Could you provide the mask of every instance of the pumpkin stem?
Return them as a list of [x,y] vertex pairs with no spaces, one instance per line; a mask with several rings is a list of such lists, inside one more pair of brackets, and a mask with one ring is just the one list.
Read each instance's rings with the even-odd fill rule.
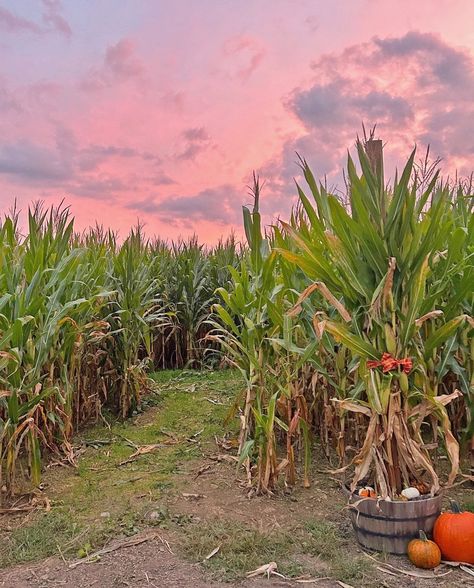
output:
[[459,514],[462,512],[459,505],[456,501],[452,500],[450,500],[451,509],[453,513]]
[[426,534],[423,530],[419,530],[419,536],[421,540],[426,541],[428,540]]

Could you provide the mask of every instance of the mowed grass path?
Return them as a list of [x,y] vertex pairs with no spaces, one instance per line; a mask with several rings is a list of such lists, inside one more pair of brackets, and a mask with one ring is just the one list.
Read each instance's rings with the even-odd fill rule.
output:
[[[2,567],[25,561],[32,561],[61,552],[63,556],[83,555],[106,541],[109,537],[121,534],[130,535],[148,524],[147,513],[160,511],[166,494],[172,491],[175,480],[186,473],[186,466],[201,455],[201,447],[223,431],[223,422],[236,393],[243,385],[235,371],[207,372],[171,371],[158,372],[152,376],[156,383],[156,391],[142,400],[141,411],[127,421],[111,421],[108,426],[104,423],[86,430],[76,437],[74,444],[79,454],[77,469],[57,466],[48,468],[44,475],[44,493],[51,501],[51,512],[39,512],[24,519],[4,520],[1,527],[4,540],[0,541],[0,563]],[[138,448],[158,444],[158,448],[124,464]],[[154,523],[164,523],[169,516],[163,507],[162,520],[155,513]]]

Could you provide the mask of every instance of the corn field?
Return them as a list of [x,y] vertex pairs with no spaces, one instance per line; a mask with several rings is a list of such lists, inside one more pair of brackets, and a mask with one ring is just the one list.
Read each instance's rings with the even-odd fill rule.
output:
[[[442,482],[453,483],[468,452],[474,458],[474,199],[472,183],[445,183],[434,168],[416,166],[414,151],[399,176],[386,184],[380,142],[357,143],[359,166],[349,157],[347,167],[348,200],[342,200],[316,181],[305,159],[299,161],[307,187],[297,185],[299,202],[286,222],[281,221],[264,232],[259,209],[261,195],[258,177],[253,182],[254,208],[242,208],[247,245],[241,248],[232,237],[213,248],[204,248],[194,239],[172,243],[146,239],[139,225],[120,243],[112,232],[98,227],[78,235],[67,207],[44,210],[40,204],[29,211],[26,235],[22,234],[16,211],[6,216],[0,224],[0,408],[1,486],[9,493],[28,484],[39,485],[44,458],[51,453],[73,462],[72,437],[81,425],[99,420],[105,408],[125,419],[135,410],[151,385],[148,372],[162,368],[235,366],[246,381],[230,415],[240,418],[239,457],[252,492],[273,493],[283,484],[311,486],[314,443],[320,444],[333,472],[346,476],[352,491],[362,482],[373,485],[380,496],[396,496],[405,485],[424,484],[435,494]],[[449,471],[441,472],[438,460],[443,454],[449,459]]]
[[474,342],[473,338],[474,244],[473,186],[470,182],[453,185],[443,181],[434,167],[415,165],[415,150],[393,184],[385,184],[381,141],[357,142],[360,172],[350,156],[347,163],[348,202],[344,202],[317,183],[305,159],[299,161],[309,192],[297,184],[299,203],[287,222],[280,221],[264,235],[259,210],[260,186],[255,180],[253,210],[244,209],[244,223],[249,249],[232,272],[232,286],[218,290],[222,302],[214,307],[219,320],[210,336],[218,340],[246,380],[246,391],[239,400],[241,413],[240,461],[247,469],[248,486],[260,493],[275,492],[282,477],[286,485],[295,485],[300,470],[305,487],[310,485],[311,453],[316,438],[328,456],[337,455],[332,471],[349,476],[353,492],[362,481],[375,487],[378,496],[395,497],[405,487],[422,483],[434,494],[440,489],[439,455],[446,454],[450,464],[446,482],[451,485],[459,472],[464,448],[474,451]]
[[114,234],[98,227],[83,234],[75,234],[73,220],[67,208],[44,209],[39,204],[29,211],[26,237],[21,234],[18,214],[14,211],[3,219],[0,226],[0,413],[1,485],[9,494],[15,489],[15,477],[19,478],[19,488],[27,480],[36,486],[40,481],[43,454],[54,453],[73,462],[72,435],[82,424],[98,421],[105,407],[124,418],[133,412],[151,384],[147,372],[159,368],[194,367],[216,364],[221,359],[203,339],[210,327],[206,325],[217,287],[226,284],[239,258],[238,247],[232,238],[209,250],[197,244],[196,238],[172,244],[146,240],[140,227],[133,229],[123,243],[119,243]]

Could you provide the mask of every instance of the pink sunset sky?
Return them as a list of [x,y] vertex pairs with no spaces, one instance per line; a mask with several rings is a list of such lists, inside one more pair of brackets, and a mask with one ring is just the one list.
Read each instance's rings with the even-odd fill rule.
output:
[[401,165],[415,143],[423,150],[430,143],[432,154],[443,158],[443,173],[468,175],[474,167],[474,0],[463,0],[81,0],[0,0],[0,214],[10,209],[15,199],[22,210],[39,198],[49,205],[65,200],[75,216],[77,229],[99,222],[116,230],[123,236],[139,217],[148,234],[171,239],[196,233],[202,241],[211,243],[234,228],[240,230],[242,204],[250,202],[246,188],[255,169],[266,182],[261,202],[266,221],[288,212],[294,199],[293,177],[298,175],[295,150],[308,159],[316,175],[342,190],[341,169],[363,121],[368,128],[377,122],[378,135],[385,140],[388,169]]

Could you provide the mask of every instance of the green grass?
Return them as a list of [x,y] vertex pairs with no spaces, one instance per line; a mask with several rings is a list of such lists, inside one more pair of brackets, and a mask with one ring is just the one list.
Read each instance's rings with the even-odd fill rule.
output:
[[[362,580],[369,576],[372,567],[368,559],[364,556],[360,556],[352,554],[350,557],[344,557],[344,553],[348,553],[349,541],[343,535],[337,525],[331,522],[318,520],[307,523],[305,531],[309,534],[309,539],[307,543],[307,550],[314,555],[320,556],[328,562],[333,576],[338,579],[347,582],[357,580]],[[353,543],[352,536],[350,542]]]
[[67,551],[70,547],[75,536],[79,535],[80,531],[79,527],[63,509],[56,509],[51,512],[42,514],[36,517],[32,523],[26,526],[13,529],[9,534],[6,541],[2,541],[0,549],[0,566],[3,567],[22,562],[39,560],[59,551],[58,547]]
[[[270,532],[263,532],[236,522],[219,520],[187,526],[182,548],[184,555],[193,562],[202,562],[205,568],[217,579],[230,581],[242,579],[250,571],[272,561],[277,562],[279,572],[290,578],[306,574],[316,578],[329,576],[338,580],[363,582],[365,586],[371,586],[372,565],[366,557],[349,552],[348,543],[336,524],[327,521],[314,520],[301,527]],[[219,545],[219,552],[209,560],[204,559]]]
[[474,513],[474,500],[466,500],[462,506],[461,508],[466,511],[468,511]]
[[[292,577],[302,574],[303,568],[290,560],[293,547],[292,537],[284,533],[263,533],[232,521],[216,521],[203,524],[191,525],[186,529],[183,546],[183,551],[187,558],[195,562],[203,562],[204,567],[210,571],[214,577],[227,581],[244,577],[245,573],[272,561],[278,562],[278,568],[279,572]],[[218,554],[208,560],[203,561],[217,546],[221,546]]]
[[[72,539],[75,534],[81,533],[79,542],[75,542],[66,549],[64,555],[75,555],[77,551],[99,547],[111,536],[132,534],[150,523],[147,517],[149,512],[165,511],[164,503],[167,495],[175,491],[180,479],[180,473],[189,470],[191,461],[200,455],[201,447],[212,442],[215,434],[222,435],[223,423],[235,394],[242,384],[237,373],[229,370],[220,372],[198,372],[166,370],[152,375],[157,385],[154,393],[144,398],[146,412],[124,422],[117,420],[87,429],[73,441],[76,446],[87,441],[88,445],[79,459],[78,469],[53,468],[45,472],[44,481],[47,496],[52,500],[52,512],[33,517],[30,522],[10,533],[5,540],[0,540],[0,567],[39,559],[58,553],[58,545],[62,547]],[[157,451],[140,456],[136,461],[122,466],[117,465],[128,458],[135,450],[128,441],[138,446],[164,444]],[[153,524],[175,524],[184,522],[165,515]],[[196,434],[199,445],[186,440]],[[178,443],[166,445],[171,439],[170,434],[177,438]],[[220,404],[210,403],[206,398],[217,400]]]

